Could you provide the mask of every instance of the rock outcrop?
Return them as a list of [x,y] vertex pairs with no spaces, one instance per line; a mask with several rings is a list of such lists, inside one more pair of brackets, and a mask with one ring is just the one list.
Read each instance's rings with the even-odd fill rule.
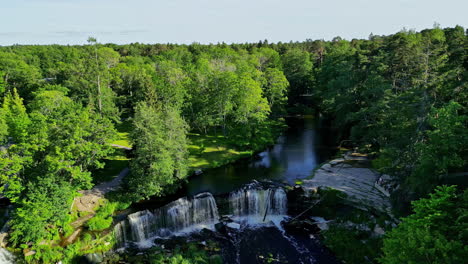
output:
[[361,209],[365,209],[371,207],[390,214],[391,210],[391,204],[389,198],[389,194],[383,187],[379,186],[377,182],[381,175],[373,170],[364,166],[368,162],[366,157],[362,154],[348,153],[341,158],[333,160],[323,165],[317,169],[312,179],[304,180],[302,186],[306,192],[313,193],[316,188],[323,187],[329,187],[343,192],[348,195],[348,200]]

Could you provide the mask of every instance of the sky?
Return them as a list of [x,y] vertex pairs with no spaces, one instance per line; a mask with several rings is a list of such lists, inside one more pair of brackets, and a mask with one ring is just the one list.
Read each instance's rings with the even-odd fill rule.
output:
[[119,0],[0,0],[0,45],[27,44],[84,44],[89,36],[93,36],[101,43],[114,43],[121,44],[137,42],[144,43],[216,43],[220,42],[233,43],[255,42],[266,39],[270,42],[302,41],[308,39],[322,39],[329,40],[337,36],[347,39],[367,38],[371,32],[375,35],[385,35],[397,32],[404,28],[419,30],[432,27],[436,21],[443,28],[458,25],[468,28],[468,0],[282,0]]

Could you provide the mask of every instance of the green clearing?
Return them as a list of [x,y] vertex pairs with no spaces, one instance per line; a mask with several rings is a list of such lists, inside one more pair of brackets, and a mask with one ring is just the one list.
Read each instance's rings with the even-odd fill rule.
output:
[[[129,158],[125,156],[125,152],[122,148],[115,147],[115,152],[111,155],[104,159],[105,165],[102,169],[95,170],[92,174],[94,184],[98,184],[104,182],[110,181],[117,177],[122,170],[129,166]],[[131,131],[131,120],[127,120],[115,125],[117,131],[118,138],[114,141],[110,143],[114,145],[118,145],[131,148],[132,147],[129,136]]]
[[117,131],[118,131],[117,135],[118,135],[117,139],[110,144],[113,144],[131,148],[132,147],[129,136],[131,131],[131,120],[125,120],[115,126]]
[[238,159],[252,155],[253,151],[240,151],[230,146],[229,141],[224,135],[206,135],[194,133],[189,133],[188,136],[190,140],[190,144],[187,146],[190,153],[189,161],[189,165],[192,170],[218,167],[229,163]]
[[115,148],[114,154],[104,159],[105,166],[101,169],[94,171],[92,175],[94,184],[98,184],[104,182],[110,181],[117,177],[121,171],[125,168],[129,166],[129,158],[127,158],[123,149]]

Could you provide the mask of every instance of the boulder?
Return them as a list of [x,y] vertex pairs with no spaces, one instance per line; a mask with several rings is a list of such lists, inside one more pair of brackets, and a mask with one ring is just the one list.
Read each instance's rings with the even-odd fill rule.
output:
[[240,229],[241,225],[240,227],[240,224],[233,222],[229,223],[227,223],[226,226],[233,229]]
[[309,234],[316,234],[320,233],[320,229],[317,225],[317,224],[309,220],[291,220],[293,221],[285,222],[283,223],[283,227],[288,233],[300,235]]
[[90,264],[97,264],[103,262],[104,258],[102,254],[100,253],[90,253],[85,255],[85,260]]
[[215,230],[220,233],[225,234],[227,233],[227,231],[225,223],[221,222],[217,223],[215,225]]
[[373,231],[375,235],[379,236],[383,236],[385,234],[385,230],[377,224],[377,226],[376,224]]
[[322,217],[311,217],[311,219],[313,219],[317,225],[320,230],[327,230],[329,229],[328,222],[330,222],[326,220]]
[[24,255],[26,257],[31,256],[37,253],[35,252],[37,251],[31,250],[29,250],[25,252]]

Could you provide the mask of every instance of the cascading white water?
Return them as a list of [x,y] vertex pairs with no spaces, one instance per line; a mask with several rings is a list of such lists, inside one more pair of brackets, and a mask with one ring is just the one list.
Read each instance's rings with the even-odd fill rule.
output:
[[15,263],[15,259],[14,255],[4,248],[1,248],[0,246],[0,263],[3,264],[13,264]]
[[154,216],[150,211],[146,210],[132,214],[128,215],[128,220],[131,228],[132,234],[132,239],[135,241],[143,241],[150,237],[151,232],[151,228],[154,217]]
[[188,233],[206,228],[210,229],[214,229],[214,224],[218,222],[219,218],[218,211],[214,197],[209,193],[203,193],[195,196],[193,199],[181,198],[161,208],[157,209],[152,212],[146,210],[135,213],[128,216],[128,220],[131,230],[133,240],[141,247],[148,247],[152,245],[152,239],[158,237],[167,237],[173,235]]
[[[200,230],[204,228],[214,230],[214,226],[219,220],[218,208],[215,200],[212,194],[208,193],[197,194],[193,199],[181,198],[153,211],[145,210],[128,215],[127,220],[119,223],[114,227],[114,233],[119,247],[125,247],[130,240],[134,242],[141,248],[152,247],[154,239],[158,237],[163,238],[175,235],[185,234]],[[286,217],[287,211],[287,200],[286,193],[283,188],[273,188],[265,189],[249,186],[249,187],[230,193],[229,200],[230,213],[233,215],[232,219],[237,222],[248,225],[265,224],[273,222],[276,226],[280,227],[280,222]],[[130,230],[131,234],[127,234]]]
[[230,211],[233,215],[234,219],[243,222],[250,224],[256,224],[267,223],[271,221],[278,225],[283,220],[287,213],[287,201],[286,192],[281,188],[258,189],[254,188],[249,188],[243,189],[231,193],[229,199]]
[[127,239],[127,223],[126,221],[122,221],[118,223],[117,223],[114,228],[114,234],[117,244],[116,242],[116,247],[119,248],[124,248],[126,245],[128,240]]

